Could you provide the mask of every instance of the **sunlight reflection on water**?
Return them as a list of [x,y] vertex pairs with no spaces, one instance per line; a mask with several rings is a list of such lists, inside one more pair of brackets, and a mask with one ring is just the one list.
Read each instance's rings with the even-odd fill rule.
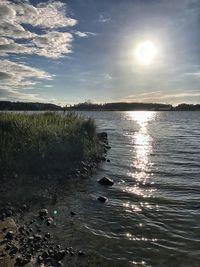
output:
[[[151,183],[150,179],[151,175],[151,169],[152,163],[150,159],[150,155],[152,152],[152,143],[153,141],[149,133],[148,128],[149,123],[154,120],[156,116],[156,112],[140,111],[136,111],[132,112],[126,112],[127,119],[133,121],[137,126],[136,130],[131,137],[131,141],[132,145],[131,152],[133,156],[133,165],[132,163],[133,170],[127,174],[130,176],[132,176],[136,183],[132,187],[128,186],[125,189],[125,191],[136,195],[144,198],[152,196],[152,195],[155,190],[153,189],[141,187],[141,185],[145,186],[147,183]],[[148,202],[147,204],[145,208],[149,208]]]
[[135,112],[128,112],[127,115],[129,118],[137,123],[139,127],[138,131],[136,131],[132,137],[133,151],[132,151],[135,156],[134,161],[133,163],[136,170],[133,174],[136,181],[143,182],[141,183],[145,184],[150,175],[149,171],[151,170],[149,169],[152,164],[150,161],[150,154],[152,151],[152,139],[148,131],[148,125],[151,121],[155,119],[156,113],[156,112],[137,111]]

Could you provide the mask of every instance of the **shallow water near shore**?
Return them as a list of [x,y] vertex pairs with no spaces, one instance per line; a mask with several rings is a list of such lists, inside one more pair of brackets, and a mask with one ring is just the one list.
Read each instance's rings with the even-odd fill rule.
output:
[[[97,255],[102,261],[101,266],[144,266],[167,266],[189,266],[198,267],[200,260],[200,201],[199,197],[200,189],[200,150],[199,139],[200,133],[199,112],[136,112],[80,112],[84,116],[94,118],[100,131],[107,131],[109,142],[112,148],[107,155],[111,162],[102,163],[96,173],[90,179],[82,180],[73,184],[61,194],[57,205],[50,207],[57,212],[56,216],[57,226],[54,230],[56,238],[62,243],[80,247]],[[97,184],[96,179],[107,176],[114,180],[114,186],[108,188]],[[101,195],[106,196],[109,200],[104,204],[97,201],[97,197]],[[69,212],[72,210],[77,214],[69,220]]]

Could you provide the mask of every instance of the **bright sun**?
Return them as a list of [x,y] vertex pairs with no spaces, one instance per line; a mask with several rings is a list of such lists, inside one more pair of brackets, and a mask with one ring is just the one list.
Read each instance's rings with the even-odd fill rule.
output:
[[139,63],[144,65],[148,65],[152,64],[157,54],[157,50],[155,44],[151,41],[147,40],[147,41],[142,42],[137,45],[135,49],[134,54],[135,57]]

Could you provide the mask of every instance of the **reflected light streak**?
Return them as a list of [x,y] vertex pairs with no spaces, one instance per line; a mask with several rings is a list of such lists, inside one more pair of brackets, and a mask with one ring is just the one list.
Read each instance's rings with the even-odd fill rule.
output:
[[127,118],[137,123],[138,130],[133,134],[132,138],[133,150],[132,148],[133,160],[133,164],[134,170],[131,176],[136,180],[137,184],[131,187],[124,189],[127,191],[132,193],[143,197],[147,197],[151,196],[154,190],[152,188],[145,189],[140,187],[140,183],[141,184],[146,186],[148,178],[152,175],[150,174],[152,164],[150,161],[150,155],[152,151],[152,139],[149,134],[148,127],[149,123],[154,120],[156,116],[156,112],[142,111],[136,111],[132,112],[127,112]]

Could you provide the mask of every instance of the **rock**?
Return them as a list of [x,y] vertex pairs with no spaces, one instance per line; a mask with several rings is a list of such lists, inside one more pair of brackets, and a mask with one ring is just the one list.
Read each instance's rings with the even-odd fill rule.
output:
[[112,186],[114,183],[112,179],[111,181],[111,179],[107,177],[104,177],[98,180],[98,182],[99,184],[108,186]]
[[107,139],[107,133],[105,132],[100,132],[102,133],[98,133],[97,135],[100,140],[101,140]]
[[15,265],[19,266],[23,266],[29,262],[29,260],[20,256],[19,256],[16,258]]
[[25,204],[23,204],[22,209],[25,210],[27,209],[27,205]]
[[25,231],[25,229],[26,231],[25,226],[20,226],[18,230],[20,231],[18,232],[22,232],[21,233]]
[[42,217],[46,217],[48,214],[48,210],[46,209],[42,209],[39,211],[39,215],[42,219]]
[[13,215],[13,211],[11,209],[7,209],[5,212],[7,217],[11,217]]
[[46,233],[45,236],[48,240],[51,236],[50,233]]
[[111,149],[111,146],[107,145],[105,145],[106,150],[107,149]]
[[110,162],[110,159],[107,159],[107,162]]
[[40,254],[37,259],[38,263],[41,263],[43,260],[43,258]]
[[101,202],[105,203],[108,199],[106,197],[102,196],[98,197],[98,200]]
[[42,256],[44,259],[49,257],[49,253],[46,251],[45,250],[42,254]]
[[34,236],[34,240],[42,240],[42,236],[38,234],[35,234]]
[[70,211],[70,215],[73,216],[74,216],[76,215],[77,214],[72,211]]
[[49,226],[53,224],[53,219],[54,218],[50,217],[48,219],[47,217],[46,225]]
[[84,256],[86,254],[84,252],[80,250],[78,253],[78,256]]
[[58,261],[62,260],[65,256],[66,255],[66,251],[64,250],[59,250],[56,254],[55,252],[54,258]]
[[6,235],[5,236],[6,239],[11,240],[14,238],[14,232],[12,231],[8,231]]

